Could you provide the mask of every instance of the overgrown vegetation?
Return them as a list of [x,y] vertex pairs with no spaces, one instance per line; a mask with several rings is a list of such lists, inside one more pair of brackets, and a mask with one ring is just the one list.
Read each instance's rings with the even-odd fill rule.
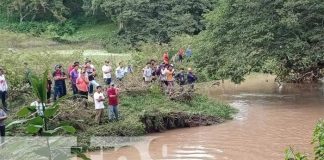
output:
[[271,66],[270,70],[277,75],[280,80],[293,82],[312,81],[316,81],[320,76],[320,69],[324,69],[324,2],[321,0],[290,0],[286,1],[278,0],[270,1],[248,0],[220,0],[216,9],[206,15],[207,29],[201,34],[197,40],[197,51],[196,62],[198,67],[207,71],[209,76],[215,79],[219,78],[230,79],[235,82],[238,83],[244,80],[244,76],[264,66]]
[[[324,121],[322,120],[318,122],[314,130],[312,143],[314,146],[314,160],[324,160]],[[288,148],[290,149],[287,149],[285,153],[286,153],[285,160],[308,160],[309,158],[305,155],[299,152],[295,152],[292,148]]]

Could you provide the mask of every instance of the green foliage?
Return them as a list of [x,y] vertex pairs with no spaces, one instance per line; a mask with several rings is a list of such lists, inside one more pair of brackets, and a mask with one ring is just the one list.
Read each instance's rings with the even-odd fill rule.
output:
[[45,35],[49,38],[57,38],[61,37],[65,35],[69,35],[73,34],[76,30],[76,28],[75,24],[70,21],[67,21],[63,23],[43,22],[32,22],[12,23],[7,23],[0,28],[2,28],[6,30],[15,32],[24,33],[29,33],[35,36]]
[[314,148],[315,156],[315,160],[324,160],[324,120],[321,120],[316,126],[315,131],[314,129],[313,139],[312,143],[316,146]]
[[[74,133],[75,131],[74,127],[68,126],[61,126],[56,128],[52,130],[48,130],[48,120],[57,114],[58,109],[59,107],[58,102],[60,101],[55,102],[52,106],[46,106],[47,96],[46,88],[47,84],[48,75],[48,71],[45,71],[41,78],[35,75],[32,75],[30,81],[32,85],[33,92],[36,98],[39,99],[39,103],[43,104],[42,107],[42,112],[45,114],[43,115],[36,114],[34,117],[33,116],[35,113],[35,109],[33,109],[29,107],[24,107],[17,112],[17,116],[27,118],[26,120],[21,120],[15,121],[9,124],[8,127],[10,127],[17,124],[24,124],[26,127],[26,132],[30,134],[35,134],[42,130],[41,134],[42,133],[44,134],[48,134],[52,135],[55,134],[60,130],[62,130],[67,133]],[[32,116],[34,118],[28,118]]]
[[285,80],[289,74],[296,74],[294,81],[300,81],[308,72],[312,72],[317,76],[318,70],[324,67],[323,63],[324,55],[323,49],[324,39],[324,27],[323,23],[324,15],[324,2],[320,0],[290,0],[286,1],[278,0],[271,1],[243,0],[230,0],[232,1],[221,0],[218,4],[218,8],[206,15],[207,29],[198,37],[196,46],[200,48],[196,60],[197,66],[208,73],[213,79],[222,78],[229,78],[234,82],[238,83],[244,80],[243,76],[248,74],[256,68],[261,68],[268,60],[275,60],[275,64],[280,67],[274,69],[274,73],[278,75],[280,79]]
[[[313,133],[313,137],[312,144],[314,144],[314,152],[315,156],[314,160],[324,160],[324,120],[320,120],[317,124],[315,128]],[[285,160],[308,160],[307,156],[304,155],[298,152],[296,154],[293,149],[291,147],[285,151]]]
[[300,153],[294,153],[294,150],[291,148],[287,149],[286,148],[285,155],[285,160],[308,160],[308,158],[304,155]]
[[91,7],[87,7],[95,11],[99,8],[106,13],[107,16],[119,25],[120,34],[127,42],[135,45],[136,44],[141,41],[168,42],[172,36],[184,33],[193,35],[204,29],[204,24],[202,20],[202,15],[213,9],[214,5],[214,1],[206,0],[190,0],[180,1],[176,0],[164,1],[158,1],[138,0],[134,1],[124,0],[109,0],[97,1],[93,0]]

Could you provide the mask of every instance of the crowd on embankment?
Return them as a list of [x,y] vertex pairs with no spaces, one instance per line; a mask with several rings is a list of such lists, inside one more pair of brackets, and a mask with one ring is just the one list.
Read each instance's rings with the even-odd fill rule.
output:
[[[134,73],[134,69],[131,64],[125,65],[121,61],[115,69],[109,60],[105,60],[105,62],[101,68],[101,71],[96,68],[89,58],[86,59],[83,64],[77,61],[69,65],[65,70],[62,64],[55,65],[54,69],[55,70],[48,75],[47,86],[47,97],[48,101],[45,103],[50,103],[66,96],[69,89],[72,90],[73,97],[74,99],[81,98],[87,99],[85,105],[88,107],[87,101],[93,101],[95,106],[96,114],[95,120],[98,124],[102,124],[104,109],[106,105],[108,105],[109,121],[118,121],[118,114],[119,94],[123,88],[120,87],[127,76]],[[180,87],[180,92],[184,91],[182,86],[187,85],[193,88],[197,78],[190,67],[186,72],[184,68],[176,68],[176,64],[185,63],[183,60],[190,61],[192,54],[190,47],[185,50],[181,47],[176,55],[170,60],[168,51],[165,51],[162,56],[160,61],[153,59],[146,63],[146,65],[141,71],[143,78],[143,85],[159,84],[160,87],[164,90],[167,95],[173,95],[175,91],[175,86],[177,83]],[[7,117],[7,113],[9,110],[6,102],[9,91],[10,91],[5,76],[5,72],[4,68],[0,68],[0,93],[3,109],[0,109],[0,125],[1,137],[5,136],[5,126],[4,121]],[[30,79],[34,72],[29,68],[28,61],[25,64],[25,75],[26,83],[32,86]],[[42,115],[43,113],[42,109],[43,103],[38,99],[31,103],[31,106],[35,106],[37,110],[36,114]],[[99,72],[102,72],[102,80],[97,76]],[[99,80],[104,84],[98,84]],[[170,64],[172,60],[174,64]]]

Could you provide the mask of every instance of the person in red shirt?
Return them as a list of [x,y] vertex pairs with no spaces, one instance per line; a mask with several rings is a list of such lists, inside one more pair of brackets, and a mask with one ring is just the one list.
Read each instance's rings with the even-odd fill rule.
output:
[[169,64],[169,56],[168,51],[165,51],[163,55],[163,60],[165,64]]
[[110,86],[107,91],[108,102],[109,108],[108,106],[109,112],[109,121],[113,121],[114,120],[118,121],[118,101],[119,89],[115,87],[113,83],[111,83]]

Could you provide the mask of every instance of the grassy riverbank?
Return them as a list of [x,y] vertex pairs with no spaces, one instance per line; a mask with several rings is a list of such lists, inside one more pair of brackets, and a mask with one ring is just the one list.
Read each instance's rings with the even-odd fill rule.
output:
[[170,99],[158,91],[156,87],[152,87],[138,91],[126,91],[121,94],[119,110],[121,119],[117,122],[108,122],[107,108],[105,111],[104,122],[101,126],[94,122],[95,111],[91,105],[86,109],[80,106],[63,106],[61,111],[56,120],[64,121],[77,128],[78,144],[79,145],[87,148],[94,149],[94,146],[90,147],[90,138],[97,136],[139,136],[154,132],[159,132],[171,129],[197,126],[204,125],[210,125],[220,123],[230,119],[236,110],[226,104],[217,102],[201,95],[194,95],[191,101],[182,102]]

